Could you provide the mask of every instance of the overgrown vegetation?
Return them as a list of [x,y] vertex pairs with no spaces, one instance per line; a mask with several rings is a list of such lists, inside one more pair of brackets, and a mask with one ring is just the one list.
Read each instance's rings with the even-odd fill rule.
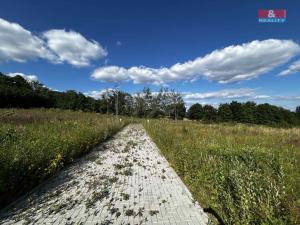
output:
[[[222,220],[226,224],[300,224],[300,128],[277,129],[258,126],[215,124],[219,122],[233,123],[262,124],[280,127],[292,127],[300,124],[300,106],[294,112],[267,104],[258,105],[252,102],[223,104],[217,109],[209,105],[194,104],[185,115],[185,107],[181,94],[164,88],[158,93],[153,93],[147,88],[134,96],[120,91],[110,90],[103,95],[101,99],[96,100],[74,91],[61,92],[53,91],[36,82],[28,82],[20,76],[11,78],[0,73],[0,108],[7,107],[29,108],[34,107],[56,108],[92,112],[99,112],[106,115],[55,110],[26,110],[4,109],[0,110],[0,207],[29,190],[61,169],[64,165],[116,132],[130,121],[125,118],[121,121],[109,115],[117,112],[121,115],[131,115],[140,117],[155,118],[164,117],[176,119],[185,117],[213,124],[201,124],[197,122],[189,122],[161,120],[144,121],[145,127],[166,157],[187,185],[197,200],[205,206],[206,210]],[[131,164],[114,164],[116,174],[132,176]],[[136,145],[129,141],[122,151],[124,154]],[[117,182],[113,178],[109,182]],[[96,164],[102,164],[99,159]],[[160,177],[165,180],[165,174]]]
[[118,131],[129,122],[127,118],[122,118],[122,121],[111,116],[100,115],[93,113],[85,113],[54,110],[16,110],[12,109],[6,110],[2,109],[0,112],[0,197],[1,207],[20,195],[29,190],[48,177],[54,174],[66,164],[82,154],[88,151],[93,147]]
[[183,180],[195,197],[207,211],[222,219],[224,224],[300,224],[300,129],[286,129],[270,128],[261,126],[202,124],[194,122],[176,122],[152,120],[144,123],[146,129],[170,163]]

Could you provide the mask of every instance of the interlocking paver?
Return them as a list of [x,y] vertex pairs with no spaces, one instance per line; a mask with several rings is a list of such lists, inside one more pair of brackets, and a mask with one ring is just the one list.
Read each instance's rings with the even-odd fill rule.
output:
[[142,126],[137,124],[128,126],[108,141],[100,145],[87,155],[66,168],[56,176],[41,185],[31,192],[0,212],[0,223],[5,224],[95,224],[104,225],[108,224],[125,225],[129,224],[170,225],[184,224],[201,225],[208,223],[208,218],[198,203],[193,200],[189,191],[159,151],[157,147],[146,133]]

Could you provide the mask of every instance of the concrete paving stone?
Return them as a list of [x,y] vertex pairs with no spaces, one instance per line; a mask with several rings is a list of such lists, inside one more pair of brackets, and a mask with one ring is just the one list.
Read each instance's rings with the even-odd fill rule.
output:
[[[22,197],[5,209],[0,212],[0,224],[88,224],[92,225],[110,222],[114,225],[133,225],[137,224],[146,225],[203,225],[208,223],[208,217],[198,203],[193,201],[192,195],[166,160],[160,153],[158,148],[145,131],[141,124],[129,125],[109,140],[101,144],[88,154],[64,169],[57,175],[40,185],[27,195]],[[151,217],[150,212],[155,213]]]

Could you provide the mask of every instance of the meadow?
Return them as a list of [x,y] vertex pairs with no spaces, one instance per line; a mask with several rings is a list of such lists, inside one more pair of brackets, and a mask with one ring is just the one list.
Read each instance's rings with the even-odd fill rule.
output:
[[225,224],[300,224],[300,128],[283,129],[260,126],[213,124],[202,124],[198,122],[192,122],[180,121],[176,122],[166,121],[150,120],[150,122],[144,122],[144,126],[163,154],[188,187],[195,198],[213,218],[219,218],[219,222]]
[[22,194],[28,191],[46,179],[59,171],[62,167],[88,151],[102,141],[108,138],[117,132],[130,122],[127,118],[117,119],[113,116],[109,116],[92,113],[74,112],[58,110],[27,110],[1,109],[0,114],[0,208]]
[[300,224],[300,128],[285,129],[254,125],[230,124],[207,124],[190,121],[184,121],[132,119],[121,117],[121,121],[114,116],[91,113],[38,109],[32,110],[0,109],[0,201],[2,207],[55,174],[66,165],[90,150],[99,143],[110,137],[128,124],[134,122],[142,123],[148,133],[175,170],[207,213],[211,214],[212,223],[235,224]]

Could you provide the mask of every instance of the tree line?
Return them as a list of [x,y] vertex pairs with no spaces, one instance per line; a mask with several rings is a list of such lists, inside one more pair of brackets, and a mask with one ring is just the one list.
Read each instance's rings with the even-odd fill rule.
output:
[[257,104],[253,102],[242,103],[234,101],[230,103],[220,104],[218,108],[209,105],[193,104],[186,112],[186,107],[181,94],[173,90],[166,88],[161,88],[159,92],[151,92],[150,88],[145,88],[140,92],[135,94],[131,94],[118,90],[109,89],[103,92],[100,99],[95,99],[73,90],[69,90],[64,92],[54,91],[46,87],[38,81],[28,81],[20,76],[10,77],[0,73],[0,108],[34,108],[38,107],[51,108],[56,108],[72,110],[79,110],[89,112],[93,112],[141,117],[181,119],[185,117],[192,120],[199,120],[207,122],[234,122],[256,124],[262,124],[278,126],[292,126],[300,124],[300,106],[297,107],[295,112],[276,106],[268,104]]
[[142,92],[132,95],[122,91],[109,89],[104,91],[100,99],[95,99],[85,95],[83,93],[70,90],[64,92],[54,91],[46,87],[38,81],[28,81],[21,76],[9,77],[0,72],[0,108],[33,108],[37,107],[52,108],[58,108],[72,110],[79,110],[87,112],[93,112],[142,117],[151,117],[155,118],[159,117],[182,118],[185,116],[186,109],[181,95],[175,91],[163,88],[156,94],[152,93],[149,88],[145,88]]
[[203,106],[197,103],[190,107],[187,113],[187,118],[194,120],[201,120],[209,122],[232,122],[254,124],[258,124],[275,126],[288,127],[298,125],[300,125],[300,106],[297,107],[295,112],[277,106],[271,105],[267,103],[261,104],[257,104],[254,102],[249,101],[244,103],[241,103],[236,101],[232,101],[231,103],[220,104],[217,109],[208,104]]

